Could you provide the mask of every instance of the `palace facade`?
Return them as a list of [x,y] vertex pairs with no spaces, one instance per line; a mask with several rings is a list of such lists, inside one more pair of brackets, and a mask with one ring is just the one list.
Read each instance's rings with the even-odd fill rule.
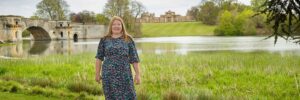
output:
[[161,23],[176,22],[188,22],[195,21],[195,19],[190,15],[189,10],[186,16],[182,16],[177,14],[175,14],[175,12],[168,10],[170,11],[165,12],[165,14],[164,15],[160,15],[160,17],[155,17],[155,14],[153,13],[146,12],[141,15],[141,18],[139,18],[139,22],[144,23]]

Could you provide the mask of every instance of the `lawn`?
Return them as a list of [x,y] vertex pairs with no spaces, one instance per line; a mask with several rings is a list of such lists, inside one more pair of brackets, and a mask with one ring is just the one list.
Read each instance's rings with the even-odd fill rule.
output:
[[[299,87],[300,83],[300,57],[288,54],[282,55],[278,53],[256,52],[231,52],[223,51],[221,52],[205,52],[189,53],[186,55],[178,55],[170,53],[160,54],[162,55],[144,54],[140,54],[141,62],[142,84],[136,86],[137,95],[139,99],[153,100],[162,99],[166,100],[183,99],[193,100],[206,99],[300,99],[300,91]],[[55,98],[77,98],[94,99],[103,98],[103,92],[100,85],[94,82],[94,53],[83,53],[74,55],[55,55],[25,59],[12,60],[6,59],[0,59],[0,98],[15,98],[16,95],[33,98],[37,98],[32,96],[39,96]]]
[[173,36],[201,36],[214,35],[214,33],[213,32],[216,26],[211,26],[203,24],[200,22],[175,22],[173,23],[143,23],[142,25],[142,29],[143,37],[156,37]]

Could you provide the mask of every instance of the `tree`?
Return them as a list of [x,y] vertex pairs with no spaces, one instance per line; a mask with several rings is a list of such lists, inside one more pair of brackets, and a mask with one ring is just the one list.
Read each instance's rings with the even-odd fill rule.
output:
[[267,16],[267,24],[271,24],[274,31],[274,33],[265,39],[272,37],[275,37],[274,42],[274,44],[276,44],[278,37],[284,38],[284,39],[288,40],[290,39],[295,40],[295,43],[299,43],[300,45],[300,28],[300,1],[298,0],[266,0],[264,4],[261,6],[266,7],[262,10],[260,10],[258,14],[266,14]]
[[110,18],[114,16],[119,16],[122,18],[123,18],[125,25],[129,32],[133,32],[135,37],[137,37],[141,36],[141,26],[142,24],[137,21],[137,17],[141,15],[144,11],[145,9],[143,5],[140,2],[127,0],[108,0],[108,1],[105,5],[104,11],[103,12],[106,17]]
[[253,10],[255,11],[259,11],[263,9],[264,8],[266,7],[261,6],[264,4],[265,0],[251,0],[251,5]]
[[123,18],[124,17],[126,12],[129,12],[129,0],[107,0],[109,1],[105,4],[104,13],[105,15],[110,18],[114,16],[119,16]]
[[73,22],[88,24],[103,24],[105,25],[109,23],[109,19],[102,14],[95,14],[94,12],[85,10],[77,13],[70,13],[70,20]]
[[132,25],[134,25],[131,30],[133,30],[135,34],[133,34],[137,37],[141,37],[142,34],[141,29],[142,25],[138,20],[137,18],[142,16],[140,15],[146,11],[146,10],[145,6],[140,2],[136,1],[132,1],[130,4],[131,14],[133,15],[134,19],[132,23],[135,23]]
[[225,36],[223,35],[228,36],[236,35],[234,34],[235,32],[235,28],[233,24],[232,25],[233,20],[233,16],[232,16],[231,12],[230,12],[226,10],[221,14],[219,21],[220,21],[218,26],[215,30],[215,34],[218,35]]
[[135,1],[133,1],[130,3],[131,5],[130,9],[131,7],[131,11],[135,19],[136,22],[137,20],[137,18],[141,16],[141,14],[145,12],[146,10],[144,6],[141,2]]
[[69,6],[66,1],[62,0],[42,0],[42,1],[38,3],[36,7],[37,9],[36,13],[35,14],[41,18],[44,18],[52,20],[65,20],[66,18],[66,16],[69,11],[68,6],[69,8]]
[[37,16],[31,16],[30,19],[35,20],[41,19]]
[[196,21],[200,21],[200,7],[199,6],[195,6],[193,7],[188,11],[188,15],[191,15]]
[[101,14],[97,14],[96,17],[97,23],[107,25],[109,23],[109,19],[106,17],[104,16],[106,15]]
[[251,15],[252,17],[254,13],[251,9],[245,9],[245,10],[239,13],[235,11],[232,11],[230,12],[226,10],[222,13],[219,19],[219,23],[215,31],[215,34],[218,35],[233,36],[250,35],[255,35],[256,33],[256,29],[254,21],[251,19]]
[[237,34],[240,35],[252,35],[256,34],[256,28],[254,23],[253,20],[250,19],[252,15],[253,17],[254,13],[253,11],[249,9],[245,9],[245,10],[238,14],[235,19],[234,24],[236,31]]
[[[256,27],[258,31],[257,30],[257,34],[271,34],[272,29],[270,28],[271,26],[266,24],[265,22],[266,20],[266,14],[259,14],[261,15],[252,16],[251,20],[254,22],[255,26]],[[251,0],[251,6],[253,11],[256,12],[257,12],[265,8],[265,7],[262,6],[262,4],[266,1],[264,0]]]
[[96,18],[95,13],[91,11],[83,10],[83,11],[78,13],[81,19],[81,22],[84,23],[91,23],[95,24],[96,22]]
[[216,24],[219,11],[219,8],[213,3],[215,2],[208,1],[206,2],[202,5],[200,7],[200,16],[199,16],[201,20],[204,24],[213,25],[215,25]]
[[[231,12],[235,12],[238,13],[243,11],[248,8],[251,8],[248,6],[237,2],[237,0],[202,0],[199,6],[198,6],[196,6],[196,8],[192,8],[194,18],[198,18],[205,24],[211,25],[215,25],[217,23],[218,15],[224,11],[226,10]],[[198,14],[197,13],[197,7],[198,7],[199,11],[200,10]]]

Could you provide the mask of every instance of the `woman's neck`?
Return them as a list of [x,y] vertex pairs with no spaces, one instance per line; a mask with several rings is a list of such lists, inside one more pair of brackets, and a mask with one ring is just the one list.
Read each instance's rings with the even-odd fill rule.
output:
[[111,37],[114,38],[118,38],[122,36],[124,34],[120,33],[113,33]]

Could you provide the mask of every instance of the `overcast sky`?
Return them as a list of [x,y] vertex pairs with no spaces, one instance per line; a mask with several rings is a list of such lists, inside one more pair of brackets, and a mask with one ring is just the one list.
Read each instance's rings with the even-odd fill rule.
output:
[[[140,2],[146,7],[147,11],[152,12],[150,13],[155,13],[155,16],[159,16],[169,10],[173,10],[176,14],[185,15],[187,10],[193,6],[197,5],[202,1],[200,0],[135,0]],[[36,4],[42,0],[1,0],[0,3],[0,7],[1,7],[0,11],[0,15],[20,15],[25,17],[29,17],[33,15],[36,10]],[[79,12],[83,10],[87,10],[92,11],[96,13],[102,13],[104,6],[107,1],[108,0],[64,0],[69,4],[71,12]],[[249,5],[250,5],[250,0],[239,0],[239,2]]]

